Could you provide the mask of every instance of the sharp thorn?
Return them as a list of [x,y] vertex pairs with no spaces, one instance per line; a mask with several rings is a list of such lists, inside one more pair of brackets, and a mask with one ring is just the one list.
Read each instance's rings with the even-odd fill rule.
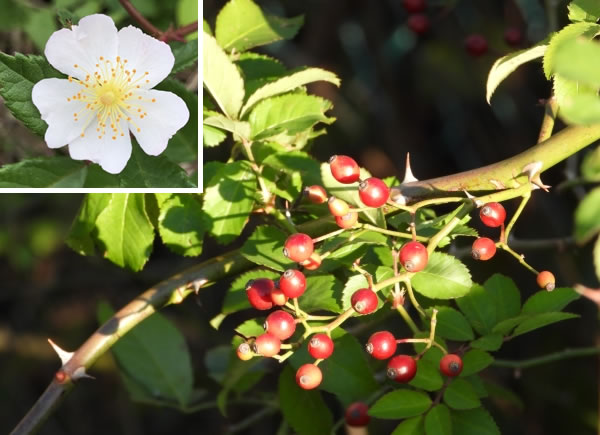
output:
[[77,380],[83,378],[96,379],[96,378],[86,373],[85,368],[86,367],[81,366],[80,367],[76,369],[73,373],[71,377],[73,380]]
[[404,178],[401,184],[403,184],[418,181],[418,180],[413,174],[411,169],[410,160],[410,155],[411,154],[407,153],[406,158],[406,165]]
[[59,357],[61,361],[63,366],[71,359],[74,354],[74,352],[68,352],[62,349],[49,338],[48,337],[48,342],[52,347]]

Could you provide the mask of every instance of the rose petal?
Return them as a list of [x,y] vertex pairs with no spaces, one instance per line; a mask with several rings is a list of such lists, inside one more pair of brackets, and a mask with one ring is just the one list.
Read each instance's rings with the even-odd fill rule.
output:
[[92,74],[96,69],[95,65],[101,56],[106,60],[115,61],[117,56],[118,40],[116,26],[110,17],[100,14],[94,14],[82,18],[77,26],[72,26],[72,31],[65,28],[53,33],[50,37],[45,48],[45,54],[50,64],[63,73],[83,80],[87,74]]
[[84,137],[80,137],[69,144],[69,151],[71,158],[78,160],[88,160],[100,164],[103,169],[108,172],[114,174],[120,173],[124,168],[131,155],[132,147],[129,133],[127,129],[127,121],[122,121],[119,126],[119,129],[123,134],[118,133],[113,135],[112,131],[99,138],[99,133],[95,130],[99,128],[97,120],[94,120],[86,131]]
[[[86,103],[79,100],[74,100],[71,97],[81,90],[81,86],[73,82],[63,79],[52,78],[48,79],[44,79],[35,84],[32,90],[32,101],[41,113],[41,118],[48,124],[48,128],[45,134],[45,139],[49,148],[58,148],[66,145],[82,133],[83,133],[86,121],[84,117],[88,111],[84,110]],[[80,114],[80,117],[73,117],[74,113]]]
[[[166,78],[172,69],[174,64],[174,57],[169,46],[165,43],[145,34],[139,29],[132,26],[123,28],[118,32],[119,46],[119,54],[121,58],[128,61],[127,64],[130,70],[136,69],[136,73],[133,80],[140,78],[138,83],[142,89],[150,89]],[[144,77],[146,71],[148,74]]]
[[139,106],[132,105],[131,121],[129,121],[130,128],[141,147],[148,155],[157,155],[163,152],[167,145],[169,139],[181,128],[186,124],[189,118],[189,111],[184,101],[176,95],[170,92],[154,90],[141,90],[133,96],[141,96],[142,98],[138,104],[142,110],[141,114],[133,109]]

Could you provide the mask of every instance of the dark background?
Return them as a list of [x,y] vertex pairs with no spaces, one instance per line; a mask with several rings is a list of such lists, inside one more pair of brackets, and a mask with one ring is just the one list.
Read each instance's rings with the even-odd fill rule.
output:
[[[402,175],[405,152],[411,152],[414,175],[423,179],[490,164],[516,154],[535,143],[543,110],[538,101],[549,96],[551,87],[543,76],[539,62],[522,67],[500,86],[489,107],[485,100],[485,79],[494,60],[512,49],[502,40],[506,27],[517,27],[525,33],[524,47],[547,36],[549,14],[539,1],[487,1],[429,2],[427,13],[433,24],[427,36],[415,37],[406,26],[407,15],[400,0],[362,1],[280,1],[258,2],[270,13],[288,16],[305,14],[305,24],[293,41],[278,43],[259,50],[278,58],[290,69],[301,65],[318,66],[335,72],[343,80],[340,90],[328,84],[311,85],[310,91],[332,100],[337,121],[312,146],[311,153],[321,161],[338,152],[351,155],[376,176]],[[49,337],[68,350],[75,350],[97,327],[95,309],[101,299],[119,308],[154,283],[198,261],[220,253],[223,249],[208,239],[201,259],[181,259],[156,242],[151,260],[139,275],[122,270],[100,257],[80,257],[62,243],[82,199],[82,195],[0,195],[0,369],[0,433],[8,433],[40,395],[60,365],[45,339]],[[524,402],[523,410],[505,401],[484,401],[505,434],[592,434],[597,428],[598,362],[593,356],[531,368],[518,373],[497,367],[485,371],[485,376],[513,390]],[[228,419],[213,408],[190,415],[132,403],[118,376],[112,356],[106,354],[90,371],[98,380],[82,380],[45,425],[41,434],[123,433],[128,434],[196,433],[219,434],[257,411],[255,407],[231,407]],[[207,322],[219,311],[227,280],[164,312],[184,332],[191,351],[197,387],[207,388],[214,398],[220,387],[207,377],[203,359],[207,349],[230,341],[232,330],[244,315],[230,317],[216,333]],[[570,347],[591,346],[597,341],[597,309],[590,301],[579,300],[567,308],[583,317],[539,330],[508,343],[495,356],[506,359],[526,359]],[[536,190],[513,233],[518,241],[568,237],[572,232],[574,210],[582,192],[552,190],[549,194]],[[599,285],[593,273],[590,246],[576,247],[566,239],[565,247],[522,251],[535,268],[553,270],[559,287],[580,282],[593,287]],[[478,283],[497,271],[512,277],[517,283],[524,299],[537,290],[532,276],[512,258],[500,252],[493,261],[478,264],[464,257]],[[463,46],[464,38],[475,31],[484,35],[491,45],[488,54],[478,58],[469,57]],[[256,434],[276,433],[281,417],[273,416],[254,424],[243,433]],[[19,125],[1,113],[3,138],[20,138]],[[546,173],[543,182],[555,186],[566,178],[564,162]],[[225,2],[204,0],[204,15],[214,29],[214,17]],[[205,161],[228,158],[228,143],[205,152]],[[274,365],[274,372],[254,388],[274,391],[279,368]],[[371,424],[372,433],[390,433],[397,423],[380,421]],[[560,2],[556,11],[560,27],[566,23],[566,2]],[[337,419],[342,411],[331,396],[325,395]],[[0,34],[6,44],[15,39],[14,30]],[[357,338],[364,342],[375,327],[361,331]],[[506,203],[509,217],[518,205],[517,200]],[[571,172],[578,170],[579,155],[569,162]],[[27,46],[27,34],[17,33],[16,40]],[[5,124],[15,129],[8,136]]]

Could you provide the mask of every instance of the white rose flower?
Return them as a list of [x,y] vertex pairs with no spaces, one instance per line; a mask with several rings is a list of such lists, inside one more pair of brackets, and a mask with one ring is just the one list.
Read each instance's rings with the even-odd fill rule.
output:
[[131,155],[132,148],[130,136],[131,131],[143,150],[150,155],[157,155],[164,151],[170,138],[188,122],[189,112],[183,100],[173,93],[151,89],[168,76],[174,64],[174,58],[169,45],[145,34],[138,28],[130,26],[117,30],[111,18],[105,15],[97,14],[82,18],[78,25],[56,31],[50,37],[45,48],[45,56],[52,66],[70,77],[66,79],[49,78],[40,81],[33,86],[32,99],[48,126],[44,137],[49,148],[58,148],[68,144],[71,158],[78,160],[88,160],[100,164],[105,171],[115,174],[122,171]]

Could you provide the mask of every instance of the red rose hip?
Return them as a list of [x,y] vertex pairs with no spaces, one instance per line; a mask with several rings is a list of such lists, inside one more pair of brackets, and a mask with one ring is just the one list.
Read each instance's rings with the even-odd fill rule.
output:
[[410,13],[414,13],[421,12],[426,9],[427,5],[426,0],[402,0],[402,4],[406,11]]
[[449,377],[453,377],[457,376],[461,373],[463,366],[462,360],[459,355],[454,354],[446,354],[441,358],[440,363],[440,371],[445,375]]
[[376,294],[370,289],[366,288],[362,288],[355,291],[351,298],[351,304],[354,310],[360,314],[366,315],[371,313],[376,310],[378,303],[378,299]]
[[246,294],[251,305],[255,308],[261,310],[266,310],[273,307],[273,302],[271,297],[271,293],[275,286],[273,280],[266,278],[259,278],[261,279],[250,280],[246,285]]
[[325,359],[329,357],[333,352],[334,348],[334,344],[332,340],[328,335],[321,333],[312,336],[308,344],[308,350],[311,356],[318,359]]
[[390,191],[386,184],[380,179],[375,177],[371,177],[363,181],[359,184],[359,196],[362,202],[367,206],[376,208],[385,204],[389,197]]
[[365,426],[370,422],[370,417],[368,414],[368,405],[362,402],[354,402],[347,407],[345,414],[345,420],[347,425],[351,426],[360,427]]
[[408,383],[415,377],[417,369],[417,365],[414,358],[408,355],[398,355],[389,360],[387,368],[387,376],[394,381],[402,383]]
[[360,176],[360,168],[354,159],[348,156],[342,155],[334,155],[329,160],[330,169],[333,177],[339,182],[345,184],[350,184],[359,180]]
[[322,372],[316,365],[312,364],[304,364],[297,370],[296,375],[296,381],[297,385],[306,390],[314,389],[314,388],[318,387],[322,380]]
[[341,216],[336,216],[335,219],[336,224],[341,228],[346,229],[353,227],[357,222],[358,220],[358,213],[353,211],[351,211],[345,215]]
[[314,245],[311,237],[303,233],[295,233],[288,237],[284,245],[284,255],[291,260],[299,263],[308,259],[313,252],[314,248]]
[[281,344],[281,340],[273,334],[269,333],[264,333],[256,338],[255,342],[253,344],[253,351],[258,354],[267,357],[271,357],[275,355],[279,352]]
[[366,345],[366,351],[375,358],[382,360],[390,358],[395,352],[397,347],[397,343],[393,334],[388,331],[379,331],[371,335]]
[[292,336],[296,328],[296,323],[294,317],[290,314],[282,310],[277,310],[268,315],[265,321],[264,328],[266,332],[274,335],[282,341],[287,339]]
[[545,289],[548,291],[550,291],[554,290],[555,286],[555,278],[553,274],[551,272],[547,271],[541,271],[537,276],[536,281],[540,288]]
[[476,57],[481,56],[487,52],[488,46],[487,41],[482,35],[478,34],[470,34],[465,40],[465,47],[467,51],[471,56]]
[[506,217],[506,212],[504,208],[500,203],[496,202],[492,202],[490,203],[486,203],[480,210],[480,218],[485,225],[489,227],[497,227],[501,226],[504,222]]
[[495,255],[496,249],[495,243],[490,239],[486,237],[480,237],[475,240],[472,246],[472,257],[476,260],[485,261],[491,259]]
[[427,248],[421,242],[413,241],[405,244],[401,249],[399,255],[399,260],[403,267],[409,272],[415,273],[421,271],[426,267],[428,260],[428,255]]
[[301,296],[304,292],[306,288],[306,280],[305,276],[301,271],[294,269],[287,269],[281,276],[279,280],[279,287],[287,297],[291,298],[295,298]]
[[410,16],[407,21],[407,24],[410,30],[416,34],[422,35],[428,32],[430,28],[430,22],[428,16],[424,14],[417,13]]
[[309,200],[311,202],[315,204],[321,204],[327,202],[327,192],[322,186],[318,185],[314,185],[308,186],[304,189],[304,194]]

